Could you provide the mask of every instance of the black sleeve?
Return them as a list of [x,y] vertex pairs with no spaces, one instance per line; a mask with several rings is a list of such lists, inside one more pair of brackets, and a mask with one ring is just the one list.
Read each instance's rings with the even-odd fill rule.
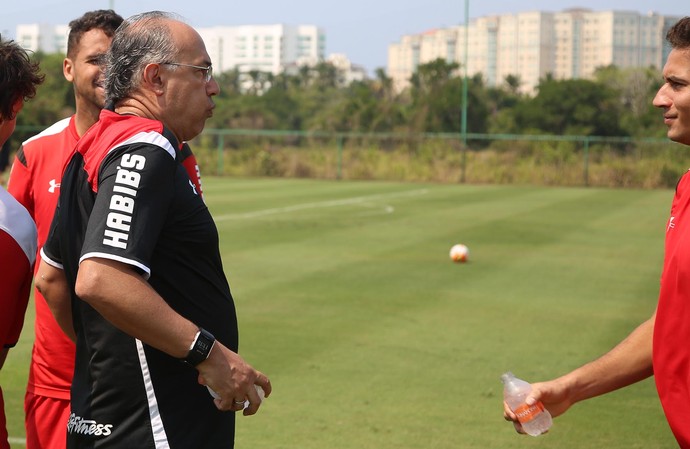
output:
[[94,257],[107,258],[131,265],[148,277],[151,271],[150,262],[156,243],[165,223],[174,193],[174,175],[177,164],[173,156],[160,147],[148,144],[136,144],[113,151],[100,165],[98,188],[93,210],[89,219],[80,261]]

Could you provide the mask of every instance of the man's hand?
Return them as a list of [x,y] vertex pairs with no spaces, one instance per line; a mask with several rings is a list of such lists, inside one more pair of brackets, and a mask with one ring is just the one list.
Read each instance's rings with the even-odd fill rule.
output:
[[[525,401],[527,405],[532,405],[540,401],[553,417],[559,416],[567,411],[573,404],[569,397],[569,389],[564,380],[560,379],[532,384],[532,391],[527,397]],[[512,422],[515,428],[518,433],[525,434],[523,429],[516,416],[505,401],[503,404],[504,410],[504,419]]]
[[[214,403],[219,410],[228,411],[239,411],[244,409],[243,414],[246,416],[255,414],[258,410],[262,401],[255,387],[257,385],[262,388],[266,397],[270,396],[272,389],[270,381],[263,373],[256,370],[248,364],[236,353],[230,350],[217,340],[208,358],[196,367],[199,372],[199,383],[212,389],[220,398],[214,399]],[[248,407],[244,408],[245,401],[249,401]]]

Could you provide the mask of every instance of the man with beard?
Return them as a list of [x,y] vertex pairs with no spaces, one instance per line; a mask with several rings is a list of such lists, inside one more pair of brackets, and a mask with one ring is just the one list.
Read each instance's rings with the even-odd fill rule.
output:
[[[62,171],[80,138],[97,120],[104,103],[104,95],[101,65],[116,30],[124,19],[111,10],[90,11],[71,22],[66,56],[63,62],[63,75],[73,86],[76,108],[75,114],[54,124],[39,134],[25,141],[17,152],[9,178],[8,190],[30,213],[37,225],[39,250],[46,240],[59,195]],[[64,448],[66,443],[66,427],[69,415],[70,388],[74,367],[75,343],[60,329],[40,292],[35,291],[35,335],[25,401],[25,421],[27,449],[49,449]],[[40,259],[39,254],[36,265],[37,270]]]

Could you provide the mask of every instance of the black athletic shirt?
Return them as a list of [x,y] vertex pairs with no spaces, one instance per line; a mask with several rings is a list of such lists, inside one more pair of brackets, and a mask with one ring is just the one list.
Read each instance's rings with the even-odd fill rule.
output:
[[[238,334],[234,303],[224,274],[218,246],[218,232],[208,210],[183,167],[176,158],[178,143],[160,122],[103,110],[99,120],[80,141],[64,173],[59,202],[48,240],[42,251],[46,262],[63,269],[73,291],[79,261],[94,257],[111,259],[134,266],[173,309],[199,326],[208,330],[227,347],[237,352]],[[77,342],[76,366],[71,392],[71,414],[68,426],[68,448],[232,448],[234,443],[234,412],[218,412],[206,388],[198,383],[195,369],[119,331],[87,304],[73,295],[72,306]]]

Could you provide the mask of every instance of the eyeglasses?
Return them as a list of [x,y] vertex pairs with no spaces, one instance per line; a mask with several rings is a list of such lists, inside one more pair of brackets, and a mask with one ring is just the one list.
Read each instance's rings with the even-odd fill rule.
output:
[[213,75],[213,70],[211,65],[207,66],[207,67],[188,64],[172,62],[165,62],[161,64],[167,65],[180,66],[195,68],[200,70],[205,71],[205,83],[209,83]]

